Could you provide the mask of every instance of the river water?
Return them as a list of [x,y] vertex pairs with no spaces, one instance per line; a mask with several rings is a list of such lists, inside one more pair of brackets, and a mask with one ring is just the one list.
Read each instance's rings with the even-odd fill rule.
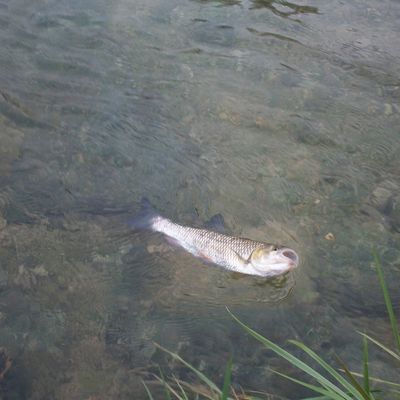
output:
[[[271,367],[300,378],[301,374],[248,337],[226,312],[226,306],[247,324],[283,347],[290,338],[300,339],[332,363],[336,353],[356,372],[361,368],[361,338],[357,331],[364,331],[390,345],[390,329],[370,250],[376,246],[381,257],[397,315],[399,311],[400,235],[400,24],[400,2],[393,0],[298,0],[294,2],[268,0],[172,1],[149,0],[117,1],[0,0],[0,373],[0,399],[146,399],[141,379],[150,381],[159,364],[165,373],[191,382],[195,381],[187,369],[155,348],[154,342],[174,351],[222,385],[224,369],[229,355],[233,354],[233,382],[238,387],[270,393],[270,399],[295,399],[307,393],[270,372]],[[157,234],[129,232],[126,222],[136,211],[141,197],[146,195],[163,214],[184,224],[200,225],[216,213],[223,213],[230,234],[290,245],[302,258],[297,271],[274,281],[236,275],[204,263],[170,246]],[[371,347],[371,375],[395,379],[393,365],[381,352]]]

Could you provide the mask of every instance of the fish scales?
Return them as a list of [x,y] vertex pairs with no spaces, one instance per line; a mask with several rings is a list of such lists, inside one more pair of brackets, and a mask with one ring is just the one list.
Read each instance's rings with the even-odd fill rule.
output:
[[162,217],[157,217],[152,224],[152,229],[158,232],[160,232],[177,241],[179,245],[195,255],[216,263],[232,270],[236,270],[243,266],[243,262],[248,260],[252,253],[255,249],[265,245],[265,243],[256,241],[249,239],[231,236],[205,229],[182,226],[167,219]]

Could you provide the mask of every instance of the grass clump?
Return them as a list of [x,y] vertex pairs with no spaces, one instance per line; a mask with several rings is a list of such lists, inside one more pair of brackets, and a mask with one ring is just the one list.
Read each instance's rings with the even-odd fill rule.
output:
[[[312,378],[312,383],[297,379],[278,371],[273,372],[314,392],[318,396],[306,398],[309,400],[378,400],[385,396],[395,396],[400,399],[400,383],[388,381],[380,378],[370,377],[369,368],[368,342],[372,343],[391,356],[400,365],[400,338],[397,320],[395,316],[389,292],[386,284],[380,259],[375,249],[373,251],[374,261],[390,322],[395,345],[392,350],[376,339],[365,333],[359,332],[363,340],[363,364],[361,373],[350,371],[342,359],[336,356],[339,369],[329,364],[310,348],[303,343],[296,340],[289,340],[290,344],[301,350],[319,366],[320,372],[307,363],[252,329],[240,320],[227,309],[232,318],[249,334],[269,349]],[[222,390],[204,374],[176,354],[158,345],[157,347],[168,354],[194,372],[201,384],[197,385],[182,381],[176,378],[170,379],[165,379],[161,372],[155,379],[165,388],[165,399],[189,400],[189,394],[195,399],[226,400],[252,400],[272,397],[265,392],[263,397],[256,397],[244,392],[237,393],[231,385],[232,365],[232,358],[227,362]],[[378,391],[371,389],[371,382],[384,388]],[[152,394],[144,381],[149,400],[153,400]]]

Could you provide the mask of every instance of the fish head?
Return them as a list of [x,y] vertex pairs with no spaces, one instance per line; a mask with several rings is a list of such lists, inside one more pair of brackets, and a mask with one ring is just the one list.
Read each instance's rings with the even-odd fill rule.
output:
[[249,262],[259,275],[269,277],[277,276],[285,273],[297,267],[299,263],[299,257],[295,251],[287,247],[280,247],[273,245],[268,245],[264,246],[260,246],[253,251],[250,257]]

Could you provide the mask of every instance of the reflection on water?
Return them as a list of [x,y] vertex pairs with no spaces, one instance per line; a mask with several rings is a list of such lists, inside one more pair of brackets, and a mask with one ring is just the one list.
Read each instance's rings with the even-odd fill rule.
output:
[[258,9],[256,8],[267,8],[271,10],[275,14],[281,17],[288,17],[292,15],[301,14],[318,13],[318,8],[316,7],[304,5],[300,5],[293,3],[285,1],[267,0],[251,0],[252,5],[250,8]]
[[[265,352],[229,318],[225,306],[257,330],[282,345],[289,338],[300,338],[330,361],[336,352],[354,369],[358,369],[360,340],[355,330],[366,331],[386,342],[389,338],[384,304],[371,263],[371,247],[376,244],[385,264],[385,271],[398,311],[397,278],[400,271],[399,100],[399,4],[369,0],[365,3],[258,1],[162,1],[9,2],[0,1],[0,333],[0,397],[8,399],[145,398],[140,377],[159,363],[179,377],[188,379],[187,372],[163,356],[153,345],[154,341],[179,353],[218,382],[229,354],[234,352],[234,380],[245,388],[263,390],[290,399],[304,395],[265,370],[267,366],[287,372],[287,365]],[[285,244],[297,250],[303,262],[295,272],[272,282],[233,274],[202,262],[165,243],[157,234],[129,232],[126,223],[143,195],[148,197],[163,214],[183,224],[199,224],[222,212],[231,234]],[[371,353],[371,369],[384,379],[394,374],[390,364]]]
[[252,0],[248,1],[234,0],[195,0],[201,3],[215,3],[219,4],[223,6],[229,6],[238,5],[252,9],[266,8],[275,14],[281,17],[290,17],[288,16],[304,13],[318,13],[318,8],[313,6],[296,4],[291,2],[286,1],[268,0]]

